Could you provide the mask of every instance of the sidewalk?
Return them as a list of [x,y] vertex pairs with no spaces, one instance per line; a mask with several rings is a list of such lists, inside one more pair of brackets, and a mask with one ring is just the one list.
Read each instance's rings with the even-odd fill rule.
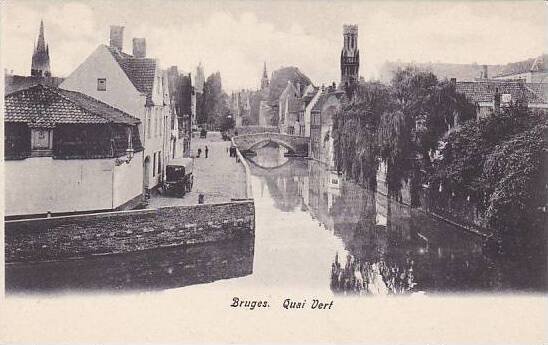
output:
[[[202,149],[201,157],[194,160],[194,184],[191,192],[188,193],[182,198],[174,196],[162,196],[155,192],[151,197],[148,208],[155,208],[166,206],[193,205],[198,203],[198,196],[200,193],[204,194],[204,203],[214,203],[227,202],[234,198],[245,198],[246,190],[246,179],[244,167],[241,163],[237,163],[235,158],[229,156],[227,149],[230,147],[230,141],[223,141],[219,132],[208,132],[207,138],[202,139],[197,136],[192,139],[191,149],[193,155],[196,155],[198,148]],[[209,149],[208,159],[205,158],[205,144]]]

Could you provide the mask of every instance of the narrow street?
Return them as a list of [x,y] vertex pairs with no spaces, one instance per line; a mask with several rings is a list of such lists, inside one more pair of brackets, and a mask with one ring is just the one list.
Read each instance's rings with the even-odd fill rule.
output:
[[[204,194],[204,203],[217,203],[230,201],[233,198],[245,198],[246,183],[244,166],[233,158],[229,156],[228,149],[230,145],[230,141],[223,141],[219,132],[208,132],[207,138],[200,138],[198,134],[192,139],[191,149],[192,155],[196,157],[199,147],[202,151],[200,158],[195,158],[194,163],[194,184],[191,192],[186,194],[183,198],[170,195],[161,195],[155,191],[152,195],[148,207],[155,208],[167,206],[189,205],[197,204],[199,194]],[[209,151],[207,160],[205,157],[205,147],[207,144]]]

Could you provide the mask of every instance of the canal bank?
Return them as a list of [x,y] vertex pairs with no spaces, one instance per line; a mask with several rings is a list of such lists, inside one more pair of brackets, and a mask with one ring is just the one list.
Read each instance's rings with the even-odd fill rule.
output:
[[[484,252],[481,238],[456,226],[393,201],[378,193],[374,193],[342,178],[335,179],[331,171],[314,161],[284,157],[284,150],[272,145],[264,145],[249,162],[253,199],[255,226],[253,239],[243,236],[230,240],[105,256],[106,260],[96,260],[97,256],[48,264],[12,264],[6,272],[6,286],[10,292],[18,286],[24,289],[54,289],[51,282],[30,282],[34,277],[38,280],[47,278],[35,272],[47,271],[64,283],[71,280],[65,277],[79,271],[77,287],[105,288],[136,289],[173,289],[172,294],[186,294],[205,289],[204,285],[191,288],[186,285],[207,283],[208,288],[229,291],[293,291],[297,294],[389,295],[410,294],[468,293],[504,291],[546,291],[545,273],[524,261],[502,256],[495,259]],[[23,276],[30,283],[22,287]],[[111,277],[105,272],[109,271],[118,276]],[[171,279],[174,274],[181,279]]]
[[114,254],[160,248],[230,240],[243,236],[253,236],[255,229],[255,209],[252,201],[233,201],[225,203],[167,207],[148,209],[51,218],[9,221],[5,222],[5,242],[6,262],[29,262],[80,258],[92,256]]

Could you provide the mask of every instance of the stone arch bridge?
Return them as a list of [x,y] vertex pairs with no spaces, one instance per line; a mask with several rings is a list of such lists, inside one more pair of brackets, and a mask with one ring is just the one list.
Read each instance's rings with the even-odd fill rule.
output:
[[266,132],[262,133],[247,134],[235,136],[232,139],[234,143],[242,153],[248,152],[269,142],[273,142],[288,149],[289,153],[301,156],[306,156],[308,153],[308,148],[309,138],[305,137],[271,132]]

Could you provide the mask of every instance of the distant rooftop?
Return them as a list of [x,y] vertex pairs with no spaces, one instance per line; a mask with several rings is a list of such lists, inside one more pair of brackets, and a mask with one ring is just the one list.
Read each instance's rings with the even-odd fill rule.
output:
[[456,91],[463,94],[472,102],[492,102],[497,91],[501,94],[510,94],[512,100],[525,100],[531,103],[548,103],[547,97],[548,85],[539,83],[526,83],[521,81],[501,80],[481,80],[470,82],[471,81],[456,82]]

